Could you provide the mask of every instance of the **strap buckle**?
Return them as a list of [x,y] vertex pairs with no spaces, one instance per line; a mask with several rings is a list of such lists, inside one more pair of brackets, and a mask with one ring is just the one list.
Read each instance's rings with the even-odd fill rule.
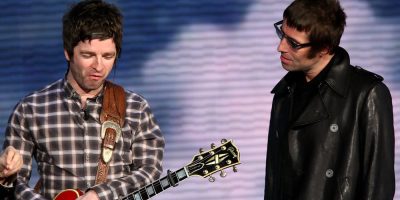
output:
[[[121,128],[119,124],[113,121],[107,120],[102,123],[101,132],[101,138],[103,139],[103,143],[102,158],[105,163],[107,163],[111,160],[112,154],[114,148],[114,144],[117,143],[121,135]],[[111,129],[115,131],[115,136],[109,132],[106,134],[107,133],[106,129]],[[112,137],[115,137],[115,143],[112,143],[112,145],[109,143],[104,141],[114,140],[113,139]],[[105,137],[109,137],[111,138],[106,138],[105,140]]]

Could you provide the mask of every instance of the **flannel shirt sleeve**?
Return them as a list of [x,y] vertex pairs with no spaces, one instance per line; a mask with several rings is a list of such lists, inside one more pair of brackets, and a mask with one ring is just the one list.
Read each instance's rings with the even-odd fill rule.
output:
[[4,200],[11,199],[13,194],[14,186],[13,182],[15,181],[17,175],[15,173],[14,175],[4,178],[0,178],[0,194],[2,194],[2,198],[4,198]]
[[138,125],[131,148],[134,169],[131,169],[131,172],[129,176],[122,177],[90,188],[96,192],[101,200],[112,199],[117,199],[121,196],[124,196],[133,189],[137,189],[158,179],[162,172],[162,163],[164,148],[164,139],[162,133],[146,100],[142,99],[140,110],[139,121]]
[[15,199],[21,199],[40,200],[45,198],[35,193],[32,188],[29,187],[29,181],[31,173],[32,167],[32,154],[34,150],[34,145],[29,129],[28,118],[33,115],[27,105],[24,102],[20,102],[15,108],[9,119],[8,125],[6,131],[6,138],[3,146],[12,146],[16,149],[19,149],[23,159],[23,165],[20,171],[18,172],[16,181],[14,182],[15,194]]

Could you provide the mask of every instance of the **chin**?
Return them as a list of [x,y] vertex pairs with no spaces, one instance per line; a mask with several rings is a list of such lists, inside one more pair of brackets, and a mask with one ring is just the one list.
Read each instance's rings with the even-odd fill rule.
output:
[[291,71],[296,71],[294,69],[289,66],[286,65],[282,63],[282,68],[285,69],[285,70],[290,72]]
[[299,68],[297,68],[290,65],[286,65],[282,63],[282,68],[289,72],[303,71]]
[[89,84],[85,85],[85,89],[88,90],[96,90],[100,88],[101,86],[102,88],[103,82],[96,84]]

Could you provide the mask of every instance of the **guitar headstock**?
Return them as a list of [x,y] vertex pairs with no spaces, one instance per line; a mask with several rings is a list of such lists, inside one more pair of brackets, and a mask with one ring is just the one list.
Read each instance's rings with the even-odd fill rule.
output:
[[200,154],[195,155],[191,163],[186,166],[189,175],[194,176],[209,177],[210,182],[214,182],[215,178],[211,176],[213,174],[221,170],[221,177],[225,177],[226,173],[222,170],[233,166],[233,172],[237,172],[236,165],[240,164],[240,154],[238,148],[230,141],[223,139],[221,141],[221,145],[217,147],[213,144],[211,145],[211,149],[207,151],[200,150]]

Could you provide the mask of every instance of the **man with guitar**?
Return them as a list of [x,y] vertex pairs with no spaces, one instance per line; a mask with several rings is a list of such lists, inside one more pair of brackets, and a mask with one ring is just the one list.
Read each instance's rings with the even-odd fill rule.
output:
[[[121,87],[106,80],[114,66],[121,52],[122,36],[122,16],[120,10],[113,5],[99,0],[86,0],[73,5],[63,18],[63,36],[64,52],[68,67],[65,77],[23,98],[16,106],[9,119],[4,146],[12,146],[22,153],[24,165],[19,172],[14,185],[15,199],[53,199],[59,194],[58,199],[68,199],[60,195],[67,189],[74,189],[77,199],[81,200],[94,199],[116,199],[158,179],[162,171],[162,162],[164,147],[164,138],[146,100],[138,94],[125,90]],[[34,189],[29,187],[28,183],[31,175],[33,156],[37,163],[40,180]]]

